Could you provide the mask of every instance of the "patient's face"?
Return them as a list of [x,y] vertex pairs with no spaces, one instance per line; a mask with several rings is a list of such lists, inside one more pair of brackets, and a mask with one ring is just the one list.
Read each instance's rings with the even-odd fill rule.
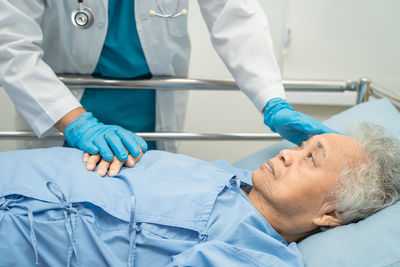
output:
[[325,196],[338,184],[338,176],[345,167],[355,164],[360,164],[365,158],[365,152],[361,145],[355,140],[349,137],[338,134],[324,134],[315,136],[306,141],[300,147],[296,147],[289,150],[282,150],[277,156],[265,163],[258,169],[253,172],[253,187],[254,193],[266,203],[265,212],[279,212],[282,217],[293,220],[299,223],[305,223],[313,216],[321,212],[322,207],[326,201]]

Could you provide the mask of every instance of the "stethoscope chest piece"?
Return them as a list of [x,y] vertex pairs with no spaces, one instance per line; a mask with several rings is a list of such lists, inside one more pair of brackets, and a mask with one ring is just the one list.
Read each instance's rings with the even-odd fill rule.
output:
[[72,12],[71,17],[72,22],[76,27],[84,29],[88,28],[93,24],[94,20],[94,14],[92,10],[89,8],[82,5],[84,4],[80,2],[79,4],[79,8]]

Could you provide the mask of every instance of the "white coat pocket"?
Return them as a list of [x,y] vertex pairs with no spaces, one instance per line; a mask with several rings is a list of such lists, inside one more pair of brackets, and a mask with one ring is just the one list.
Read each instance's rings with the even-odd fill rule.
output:
[[168,26],[168,30],[169,34],[175,37],[182,37],[188,34],[187,27],[187,20],[188,0],[160,0],[160,10],[157,10],[159,14],[165,15],[169,15],[171,16],[161,19],[165,19]]

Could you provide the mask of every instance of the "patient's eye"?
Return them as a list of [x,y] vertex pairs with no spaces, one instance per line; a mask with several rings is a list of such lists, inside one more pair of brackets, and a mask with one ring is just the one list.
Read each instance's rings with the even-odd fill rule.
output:
[[312,162],[315,166],[315,162],[312,154],[311,152],[307,154],[307,159],[312,161]]

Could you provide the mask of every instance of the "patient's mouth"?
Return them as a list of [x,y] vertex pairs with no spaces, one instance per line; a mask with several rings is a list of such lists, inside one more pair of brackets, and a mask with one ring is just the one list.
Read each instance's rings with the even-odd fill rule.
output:
[[271,173],[273,174],[271,175],[275,175],[273,168],[271,166],[269,160],[267,164],[267,162],[264,162],[262,165],[262,167]]
[[271,170],[273,175],[275,176],[275,169],[270,159],[267,163]]

